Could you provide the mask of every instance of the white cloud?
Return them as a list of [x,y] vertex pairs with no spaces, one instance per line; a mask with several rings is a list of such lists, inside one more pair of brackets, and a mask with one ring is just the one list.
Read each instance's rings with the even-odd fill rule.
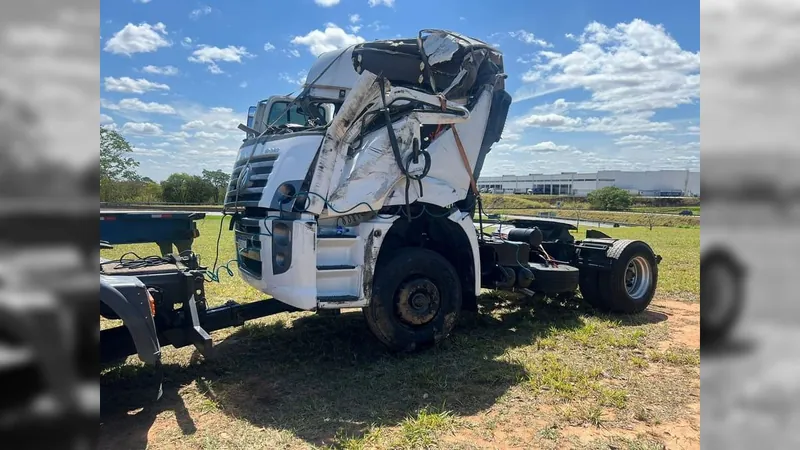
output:
[[109,124],[114,122],[113,118],[105,114],[100,114],[100,124]]
[[615,135],[626,135],[613,142],[618,146],[653,144],[658,139],[643,134],[675,131],[674,123],[653,121],[656,111],[696,103],[699,99],[699,53],[683,50],[662,26],[636,19],[628,23],[621,23],[611,28],[595,22],[586,26],[582,34],[574,38],[579,47],[568,54],[541,50],[534,59],[532,68],[521,76],[524,86],[515,93],[515,102],[564,91],[580,91],[589,93],[588,99],[567,102],[561,98],[550,104],[535,106],[528,114],[511,120],[518,134],[530,127],[541,127],[560,132],[591,132]]
[[292,76],[286,73],[279,73],[279,79],[287,82],[291,84],[302,85],[306,82],[307,72],[308,71],[302,70],[296,76]]
[[152,82],[144,78],[134,79],[127,77],[116,78],[114,77],[104,77],[105,91],[112,92],[131,93],[142,94],[146,92],[160,90],[168,91],[170,89],[168,85],[161,83]]
[[216,140],[224,139],[226,136],[222,134],[213,132],[200,131],[196,133],[195,132],[194,137],[203,139]]
[[535,84],[534,88],[521,91],[522,96],[528,95],[533,99],[535,92],[544,93],[575,89],[588,90],[591,94],[591,99],[575,107],[579,109],[612,112],[635,112],[676,107],[680,105],[695,103],[699,98],[699,53],[683,50],[661,25],[653,25],[637,18],[629,23],[621,23],[611,28],[596,22],[589,23],[577,40],[580,47],[567,55],[551,52],[539,52],[544,61],[533,66],[531,70],[523,75],[523,80]]
[[514,143],[503,143],[495,145],[492,149],[499,155],[505,155],[539,153],[550,153],[561,152],[571,150],[575,150],[574,147],[567,145],[558,145],[551,141],[545,141],[530,145],[522,145]]
[[242,46],[236,46],[230,45],[224,48],[205,45],[200,45],[192,54],[188,59],[190,62],[207,64],[208,70],[214,74],[219,74],[223,73],[222,69],[218,66],[217,62],[232,62],[241,63],[243,57],[255,57],[251,54]]
[[182,130],[193,129],[198,129],[206,126],[206,124],[201,120],[193,120],[182,125],[181,128]]
[[105,44],[104,51],[116,54],[121,54],[129,56],[135,53],[145,53],[154,52],[163,47],[168,47],[173,45],[163,37],[167,35],[166,27],[163,23],[159,22],[154,25],[147,23],[141,23],[137,25],[129,23],[119,31],[114,34]]
[[121,130],[123,134],[126,133],[149,136],[154,136],[161,135],[163,132],[161,125],[147,122],[128,122],[123,125],[122,130]]
[[529,150],[539,152],[546,152],[544,153],[562,151],[571,149],[572,147],[568,145],[558,145],[551,141],[545,141],[527,147],[526,149]]
[[381,22],[377,20],[369,24],[369,28],[377,32],[382,30],[389,29],[389,26],[384,25],[383,26]]
[[151,65],[146,65],[142,70],[147,73],[171,76],[178,75],[179,71],[176,67],[169,65],[163,67]]
[[242,81],[239,85],[240,88],[246,88],[248,85],[249,84],[245,81]]
[[135,0],[136,3],[139,3],[146,4],[151,2],[151,0]]
[[314,0],[316,4],[322,7],[331,7],[336,5],[340,3],[340,0]]
[[537,45],[543,47],[552,47],[552,44],[542,39],[536,37],[533,33],[523,30],[519,30],[507,33],[512,37],[517,39],[524,43],[533,45]]
[[184,37],[181,42],[181,45],[186,48],[191,48],[193,41],[190,37]]
[[191,19],[196,20],[203,16],[211,14],[212,10],[213,9],[209,6],[205,6],[198,8],[191,11],[189,15]]
[[370,7],[374,7],[379,5],[383,5],[390,8],[394,6],[395,0],[368,0],[368,3]]
[[117,104],[103,104],[102,106],[108,109],[115,110],[121,110],[160,114],[175,114],[176,112],[172,106],[155,102],[144,102],[137,98],[129,98],[120,100]]
[[561,114],[551,113],[543,114],[535,113],[515,119],[512,124],[520,129],[539,127],[561,132],[595,132],[616,135],[620,134],[653,133],[670,131],[674,130],[674,125],[668,122],[654,122],[650,120],[655,112],[641,112],[639,113],[611,115],[599,117],[573,117]]
[[553,113],[562,114],[569,110],[573,103],[569,102],[562,98],[559,98],[550,103],[539,105],[533,108],[534,111],[546,113]]
[[275,48],[275,46],[269,42],[266,42],[263,48],[265,52],[270,52],[274,50]]
[[316,30],[312,30],[304,36],[296,36],[290,42],[295,45],[303,45],[307,47],[310,53],[314,56],[318,56],[323,53],[345,48],[353,45],[365,42],[364,38],[360,36],[348,33],[344,30],[332,24],[327,24],[324,31]]
[[301,56],[299,51],[296,49],[284,49],[283,52],[290,58],[298,58]]
[[552,128],[561,127],[569,127],[581,125],[581,119],[552,113],[547,114],[533,114],[522,118],[517,121],[518,124],[524,127],[548,127]]
[[351,32],[355,34],[359,32],[362,28],[362,25],[358,25],[359,22],[361,22],[361,18],[359,14],[352,14],[350,15],[349,16],[349,20],[351,24],[347,27]]
[[698,126],[690,126],[688,127],[687,128],[687,133],[690,134],[700,134],[700,127]]
[[236,62],[241,63],[243,57],[249,57],[254,56],[247,52],[246,48],[242,46],[234,46],[230,45],[224,48],[214,47],[216,46],[201,45],[198,49],[193,52],[192,56],[189,57],[189,61],[199,63],[212,63],[217,61],[232,62]]
[[658,140],[650,136],[644,135],[627,135],[622,137],[615,140],[615,143],[619,145],[637,145],[654,143]]

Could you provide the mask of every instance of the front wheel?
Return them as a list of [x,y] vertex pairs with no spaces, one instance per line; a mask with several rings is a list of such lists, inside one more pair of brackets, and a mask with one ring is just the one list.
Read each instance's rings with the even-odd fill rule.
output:
[[457,272],[450,262],[441,255],[431,250],[420,248],[406,248],[398,251],[384,264],[379,265],[374,276],[371,302],[364,310],[366,321],[372,333],[386,346],[393,351],[408,352],[437,343],[449,335],[456,323],[462,304],[462,289]]

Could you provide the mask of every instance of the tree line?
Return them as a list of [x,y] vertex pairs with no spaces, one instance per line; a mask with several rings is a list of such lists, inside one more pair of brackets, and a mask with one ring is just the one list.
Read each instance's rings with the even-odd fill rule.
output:
[[138,173],[139,162],[130,156],[134,151],[134,147],[117,131],[100,126],[100,201],[111,203],[156,203],[160,202],[194,204],[222,204],[230,179],[230,175],[221,170],[203,170],[201,175],[192,175],[185,173],[174,173],[160,183]]

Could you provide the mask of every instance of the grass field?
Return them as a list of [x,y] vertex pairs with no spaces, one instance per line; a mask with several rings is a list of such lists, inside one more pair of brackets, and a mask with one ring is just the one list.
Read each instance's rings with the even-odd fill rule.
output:
[[[675,214],[650,214],[638,212],[627,212],[595,211],[568,209],[558,209],[557,218],[573,219],[630,225],[662,227],[693,228],[700,228],[700,216],[682,216]],[[536,216],[543,212],[553,212],[553,209],[526,209],[522,210],[492,209],[486,208],[483,213],[490,214],[532,216]]]
[[[491,292],[482,296],[479,314],[464,314],[454,334],[439,347],[413,355],[390,355],[372,338],[359,312],[347,312],[338,317],[323,317],[308,313],[282,314],[214,333],[219,352],[207,361],[190,348],[165,350],[164,398],[158,404],[141,407],[141,397],[149,392],[152,372],[132,358],[125,364],[105,368],[101,385],[103,389],[102,448],[136,448],[269,449],[322,448],[358,449],[377,448],[424,449],[521,448],[699,448],[699,228],[621,228],[602,230],[616,237],[644,239],[662,256],[658,297],[646,313],[631,317],[601,316],[576,301],[562,304]],[[264,296],[223,271],[219,283],[206,284],[211,306],[229,299],[254,300]],[[201,235],[194,248],[211,266],[221,218],[209,217],[199,224]],[[157,253],[156,245],[122,246],[102,254],[115,258],[129,250],[144,256]],[[224,226],[220,246],[220,261],[227,262],[234,253],[232,234]]]
[[[591,210],[591,206],[587,202],[579,200],[571,201],[562,199],[560,207],[556,208],[555,199],[541,199],[537,196],[484,194],[483,199],[484,212],[488,214],[515,215],[528,215],[535,216],[542,212],[550,212],[557,211],[558,217],[563,218],[605,222],[615,222],[623,224],[660,227],[680,227],[684,228],[700,226],[700,205],[678,206],[669,206],[635,205],[628,211],[615,212],[611,211],[599,211]],[[678,214],[684,210],[691,210],[694,216],[682,216]]]

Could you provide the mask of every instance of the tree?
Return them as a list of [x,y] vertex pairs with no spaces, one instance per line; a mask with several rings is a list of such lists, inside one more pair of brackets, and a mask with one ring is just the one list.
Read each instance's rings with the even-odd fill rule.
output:
[[593,209],[611,211],[620,211],[629,209],[633,202],[632,195],[626,190],[613,186],[609,186],[593,191],[588,194],[587,198]]
[[214,186],[215,190],[213,197],[214,203],[220,203],[220,197],[226,193],[230,179],[230,175],[222,170],[209,171],[204,169],[202,172],[202,178],[211,185]]
[[136,168],[140,165],[137,161],[127,155],[133,152],[133,148],[130,144],[121,134],[114,130],[100,126],[100,175],[101,181],[106,180],[114,181],[135,180],[139,178],[136,172]]
[[214,198],[216,188],[208,181],[197,175],[191,175],[184,173],[174,173],[161,183],[163,201],[171,203],[196,204],[205,203]]

